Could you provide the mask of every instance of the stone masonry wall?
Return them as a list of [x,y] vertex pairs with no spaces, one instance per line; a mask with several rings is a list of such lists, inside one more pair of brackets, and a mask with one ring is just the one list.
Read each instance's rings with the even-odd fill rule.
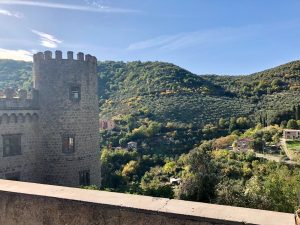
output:
[[247,224],[252,225],[294,225],[294,219],[293,214],[275,212],[260,210],[218,205],[184,201],[116,193],[69,188],[56,186],[27,183],[0,180],[0,224],[11,225],[116,225],[243,225]]
[[[40,182],[41,180],[41,176],[40,172],[41,170],[39,162],[40,158],[38,149],[40,149],[40,142],[38,121],[39,121],[38,110],[0,110],[0,178],[4,179],[15,174],[19,173],[20,179],[25,181]],[[21,155],[4,156],[3,141],[3,135],[10,135],[13,134],[21,134]]]

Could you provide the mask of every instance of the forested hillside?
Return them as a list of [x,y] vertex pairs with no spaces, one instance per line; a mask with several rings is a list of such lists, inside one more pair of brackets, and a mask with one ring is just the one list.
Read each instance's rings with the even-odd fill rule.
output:
[[[218,76],[214,75],[198,76],[173,64],[160,62],[128,62],[130,63],[106,61],[107,62],[98,62],[99,89],[101,117],[110,119],[121,114],[147,113],[152,119],[162,122],[177,122],[199,126],[211,122],[215,122],[222,118],[245,116],[252,116],[255,121],[260,121],[262,117],[269,123],[276,121],[277,117],[284,114],[300,102],[300,61],[295,61],[261,72],[246,76]],[[31,83],[31,71],[32,63],[9,60],[0,60],[0,90],[9,85],[15,88],[23,87],[28,88]]]
[[187,71],[172,64],[157,62],[148,62],[144,63],[138,62],[127,63],[119,62],[100,62],[98,68],[100,77],[101,112],[101,116],[109,118],[119,113],[135,113],[140,110],[144,110],[151,114],[156,120],[168,122],[168,121],[188,123],[198,125],[205,124],[209,122],[215,122],[220,118],[226,118],[242,116],[250,116],[256,121],[260,121],[263,119],[268,123],[272,123],[299,103],[300,99],[299,95],[300,79],[300,61],[295,61],[261,72],[246,76],[197,76]]
[[15,88],[25,87],[28,88],[31,82],[32,67],[32,63],[25,62],[21,61],[7,60],[0,60],[0,90],[7,86]]
[[144,63],[138,62],[125,63],[119,62],[99,62],[98,70],[100,77],[100,93],[102,99],[101,103],[101,116],[109,118],[121,114],[137,113],[142,110],[152,115],[152,119],[162,122],[174,122],[189,123],[197,125],[202,125],[208,122],[214,122],[223,117],[229,118],[233,116],[250,115],[254,107],[251,102],[237,97],[229,91],[225,91],[223,87],[183,69],[172,64],[159,62],[148,62]]

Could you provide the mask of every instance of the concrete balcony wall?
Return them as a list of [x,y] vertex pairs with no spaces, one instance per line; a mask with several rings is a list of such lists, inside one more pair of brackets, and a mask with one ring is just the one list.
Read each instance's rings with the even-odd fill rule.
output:
[[244,224],[259,225],[294,225],[294,219],[293,214],[275,212],[209,204],[167,199],[107,192],[86,190],[80,189],[30,183],[12,181],[0,180],[0,224],[7,225],[116,225],[240,225]]

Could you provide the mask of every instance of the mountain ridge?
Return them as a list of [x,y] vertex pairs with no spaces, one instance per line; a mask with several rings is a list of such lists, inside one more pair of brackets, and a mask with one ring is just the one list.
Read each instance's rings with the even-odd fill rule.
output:
[[[197,75],[171,63],[161,62],[145,62],[135,61],[131,62],[99,61],[97,68],[99,79],[100,117],[110,119],[120,114],[149,114],[151,119],[163,122],[191,123],[197,126],[216,121],[221,118],[226,118],[242,116],[249,116],[256,120],[263,115],[271,123],[278,114],[289,110],[300,102],[300,61],[296,60],[259,72],[248,75],[233,76],[215,75]],[[31,71],[32,63],[12,60],[0,60],[0,90],[6,86],[31,88]]]

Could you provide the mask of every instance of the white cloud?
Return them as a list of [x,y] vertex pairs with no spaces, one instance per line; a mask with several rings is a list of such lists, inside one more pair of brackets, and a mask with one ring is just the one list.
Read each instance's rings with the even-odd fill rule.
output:
[[18,5],[29,6],[38,7],[51,8],[69,10],[83,11],[94,12],[118,13],[135,13],[140,12],[136,10],[117,8],[113,8],[105,6],[104,6],[100,4],[95,5],[93,4],[89,6],[83,5],[68,4],[60,3],[47,2],[33,1],[28,1],[24,0],[20,1],[16,0],[0,0],[0,4],[13,5]]
[[8,11],[9,10],[0,9],[0,15],[2,15],[14,17],[19,19],[23,17],[23,15],[21,13]]
[[10,59],[17,60],[28,61],[32,61],[32,58],[33,52],[25,50],[14,50],[4,49],[0,48],[0,59]]
[[42,32],[35,30],[31,30],[32,32],[40,37],[40,44],[45,47],[52,48],[57,48],[58,44],[62,43],[63,42],[52,35]]
[[244,37],[255,35],[260,31],[262,27],[253,25],[254,26],[238,27],[233,28],[231,27],[223,27],[214,29],[199,31],[183,33],[172,35],[164,35],[160,36],[150,39],[130,44],[126,50],[140,50],[152,48],[170,50],[175,50],[189,47],[198,46],[206,46],[210,44],[214,44],[232,41]]

